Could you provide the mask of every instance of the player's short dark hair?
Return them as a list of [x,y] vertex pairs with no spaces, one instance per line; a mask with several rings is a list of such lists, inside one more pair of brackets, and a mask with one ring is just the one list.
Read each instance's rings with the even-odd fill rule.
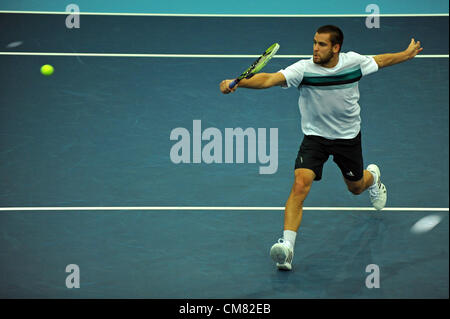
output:
[[341,29],[336,26],[332,25],[325,25],[318,28],[316,32],[320,34],[325,33],[329,33],[330,35],[330,40],[333,46],[337,44],[339,44],[339,51],[341,50],[344,38],[343,31],[342,33]]

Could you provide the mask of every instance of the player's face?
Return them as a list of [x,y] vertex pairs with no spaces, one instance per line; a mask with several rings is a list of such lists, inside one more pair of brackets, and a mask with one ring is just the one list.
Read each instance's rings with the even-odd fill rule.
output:
[[313,62],[316,64],[323,65],[328,63],[333,57],[336,52],[336,47],[339,48],[336,44],[334,48],[330,40],[330,34],[326,33],[322,33],[320,34],[316,33],[314,37],[313,46]]

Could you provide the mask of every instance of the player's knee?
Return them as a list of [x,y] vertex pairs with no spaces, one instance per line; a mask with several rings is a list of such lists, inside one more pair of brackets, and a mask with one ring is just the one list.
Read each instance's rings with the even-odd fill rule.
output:
[[311,185],[311,184],[301,178],[296,178],[295,181],[293,189],[294,194],[297,196],[307,196],[305,195],[309,192]]

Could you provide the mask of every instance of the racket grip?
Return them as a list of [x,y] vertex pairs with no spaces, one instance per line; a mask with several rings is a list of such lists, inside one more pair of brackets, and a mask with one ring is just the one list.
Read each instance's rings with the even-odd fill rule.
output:
[[238,82],[236,79],[234,80],[231,82],[230,81],[229,88],[231,89],[235,87]]

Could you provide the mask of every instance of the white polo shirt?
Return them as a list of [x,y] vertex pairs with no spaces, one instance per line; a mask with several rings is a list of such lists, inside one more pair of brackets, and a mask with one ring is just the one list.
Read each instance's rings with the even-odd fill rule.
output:
[[315,64],[312,58],[307,60],[301,60],[280,71],[285,76],[287,84],[285,87],[295,87],[299,89],[300,95],[298,102],[301,115],[301,126],[304,134],[320,136],[329,139],[350,139],[358,136],[361,121],[360,114],[358,81],[364,76],[378,71],[378,65],[372,57],[367,57],[354,52],[339,53],[339,62],[334,68],[326,68]]

